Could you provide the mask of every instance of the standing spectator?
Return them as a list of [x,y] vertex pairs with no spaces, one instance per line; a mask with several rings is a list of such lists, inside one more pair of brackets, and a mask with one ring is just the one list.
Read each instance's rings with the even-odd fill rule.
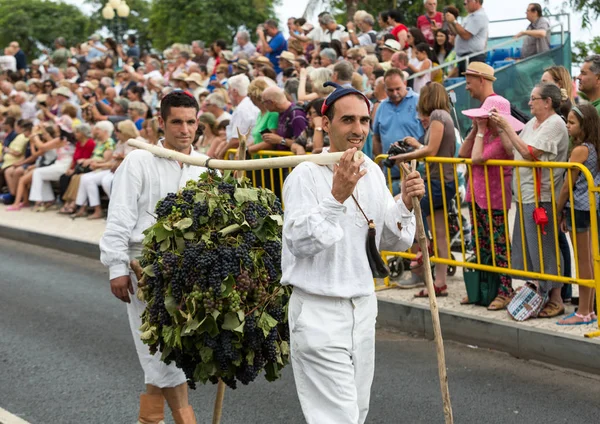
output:
[[[444,29],[437,29],[435,37],[435,42],[433,48],[438,64],[442,64],[456,60],[456,55],[454,47],[450,41],[449,36],[448,30]],[[455,67],[446,67],[443,72],[447,75],[451,74],[454,68]]]
[[[451,29],[457,36],[455,43],[455,47],[456,53],[459,59],[472,54],[480,52],[485,50],[487,43],[488,35],[489,19],[482,6],[483,0],[465,0],[465,4],[469,14],[464,20],[463,25],[458,23],[455,16],[450,12],[446,13],[445,17]],[[486,57],[485,52],[470,58],[468,62],[485,62]],[[466,70],[466,60],[458,63],[459,75]]]
[[527,8],[526,16],[530,23],[526,30],[518,33],[514,38],[519,38],[524,36],[521,52],[521,58],[523,59],[532,56],[536,54],[545,52],[550,49],[550,23],[545,17],[544,19],[541,5],[537,3],[530,3]]
[[27,61],[26,56],[22,49],[17,41],[10,42],[10,48],[12,49],[16,62],[16,67],[17,71],[22,78],[25,77],[26,72],[27,68]]
[[199,65],[202,65],[206,66],[209,59],[209,57],[205,50],[205,42],[198,40],[192,42],[192,52],[195,56],[191,59]]
[[[275,20],[267,20],[263,26],[259,26],[257,30],[257,35],[259,36],[261,45],[261,53],[266,55],[270,61],[277,75],[281,72],[277,58],[283,51],[287,50],[287,42],[282,32],[279,31],[277,23]],[[266,36],[271,37],[270,41],[267,42]]]
[[267,111],[279,113],[278,125],[276,133],[268,133],[263,135],[263,141],[271,144],[275,150],[289,150],[292,145],[308,125],[306,114],[303,108],[291,102],[287,99],[283,90],[278,87],[268,87],[262,94],[262,99]]
[[135,65],[137,65],[141,57],[140,47],[136,43],[136,35],[130,34],[127,38],[126,42],[127,44],[127,49],[126,53],[122,58],[124,62],[128,62],[128,59],[133,59]]
[[222,143],[226,143],[225,139],[218,136],[218,125],[214,116],[209,111],[201,114],[198,120],[202,133],[194,145],[194,148],[200,153],[205,154],[210,157],[214,157],[214,153],[218,148],[222,147]]
[[250,36],[248,31],[242,30],[237,33],[236,38],[237,46],[235,46],[233,50],[233,54],[236,58],[242,52],[246,54],[249,59],[252,56],[256,53],[256,48],[250,40]]
[[95,59],[100,58],[104,55],[104,47],[101,41],[100,35],[94,34],[89,37],[88,43],[90,47],[86,56],[86,61],[91,64]]
[[418,17],[416,25],[418,29],[422,32],[430,46],[433,46],[435,41],[435,34],[438,29],[441,29],[443,22],[443,17],[442,13],[437,11],[437,0],[425,0],[425,14]]
[[[537,171],[533,168],[518,168],[514,171],[521,177],[513,179],[513,191],[522,195],[516,199],[517,211],[515,217],[511,251],[513,268],[522,270],[527,262],[527,269],[534,272],[557,275],[560,258],[556,258],[556,237],[553,224],[546,225],[543,232],[534,221],[533,212],[538,205],[546,210],[549,222],[553,223],[558,217],[553,217],[552,190],[558,195],[563,179],[563,170],[559,168],[551,170],[541,170]],[[529,121],[518,136],[505,117],[494,111],[490,114],[490,120],[502,130],[500,135],[504,143],[510,142],[515,150],[515,160],[550,162],[565,162],[568,156],[569,140],[566,125],[558,114],[561,101],[560,89],[556,85],[548,83],[540,83],[532,90],[529,104],[534,118]],[[564,313],[564,306],[561,296],[562,283],[539,280],[537,285],[542,296],[549,295],[549,300],[538,316],[542,318],[551,318]],[[544,270],[540,266],[540,249],[543,256]],[[539,184],[534,184],[533,172],[536,172],[536,180]],[[549,173],[553,172],[553,182]],[[525,228],[522,235],[521,224]],[[520,187],[515,183],[520,180]],[[519,218],[523,217],[523,225]]]
[[587,101],[588,101],[595,107],[600,115],[600,55],[593,55],[587,57],[581,67],[580,73],[577,79],[579,82],[579,89]]
[[[590,207],[588,182],[584,175],[580,173],[579,169],[572,169],[571,173],[573,205],[570,204],[570,189],[568,181],[564,182],[557,201],[557,211],[561,214],[560,227],[563,232],[568,231],[571,235],[572,244],[577,246],[578,256],[578,268],[579,279],[594,279],[592,249],[590,229]],[[600,141],[600,134],[598,130],[600,126],[600,119],[596,110],[592,105],[584,104],[573,108],[568,115],[567,128],[573,144],[569,162],[580,163],[586,167],[594,178],[595,186],[600,183],[599,153]],[[594,310],[594,298],[595,290],[579,284],[579,307],[577,311],[565,317],[556,324],[561,325],[575,325],[590,324],[598,320]],[[571,207],[573,207],[575,222],[573,220]]]
[[344,27],[342,25],[338,25],[334,17],[330,14],[324,14],[319,21],[325,29],[324,34],[324,42],[331,44],[332,41],[337,40],[341,42],[343,39],[347,37],[347,34]]
[[[561,104],[560,113],[566,120],[572,107],[575,103],[573,85],[571,77],[567,69],[563,66],[552,66],[545,69],[540,82],[547,82],[555,84],[561,89],[561,93],[563,100]],[[567,285],[565,286],[571,287],[571,285]]]
[[320,51],[319,57],[320,57],[321,66],[323,67],[327,67],[336,63],[338,56],[337,52],[333,48],[329,47]]
[[385,35],[390,33],[393,28],[388,22],[389,16],[389,11],[384,11],[379,13],[377,19],[380,30],[377,34],[377,41],[383,43]]
[[50,60],[55,67],[63,71],[68,67],[68,61],[71,57],[71,53],[66,47],[66,40],[62,37],[58,37],[55,41],[54,45],[56,50],[51,54]]
[[231,114],[225,111],[227,105],[225,100],[223,96],[219,93],[213,93],[208,95],[204,103],[203,107],[206,111],[211,113],[215,116],[217,124],[227,120],[227,121],[231,120]]
[[229,86],[228,93],[235,108],[226,131],[227,144],[217,153],[217,157],[222,158],[226,155],[227,150],[237,148],[239,144],[238,132],[242,134],[248,134],[247,141],[247,145],[253,145],[253,139],[251,131],[255,124],[260,111],[252,102],[248,95],[248,89],[250,82],[246,75],[237,75],[229,78]]
[[[417,107],[419,119],[426,130],[423,143],[419,142],[415,137],[398,137],[415,150],[410,152],[391,157],[399,163],[427,157],[439,157],[454,158],[456,148],[456,138],[453,120],[450,114],[450,102],[444,87],[438,83],[431,83],[424,87],[422,94],[419,98]],[[420,200],[423,217],[427,219],[428,227],[433,231],[435,226],[435,239],[438,239],[436,257],[448,259],[449,255],[447,243],[446,230],[447,217],[444,212],[444,195],[448,205],[454,197],[456,192],[453,165],[442,165],[442,170],[436,165],[430,167],[425,184],[427,188],[425,196]],[[447,264],[435,264],[435,275],[434,290],[436,296],[447,296],[446,278],[447,274]],[[424,284],[423,268],[416,267],[411,278],[400,283],[401,288],[410,288]],[[426,290],[422,290],[414,297],[428,297]],[[431,217],[432,208],[434,212]]]
[[356,34],[354,24],[348,21],[347,28],[350,40],[348,42],[348,46],[375,46],[377,38],[377,34],[373,29],[375,22],[373,16],[369,14],[365,14],[361,19],[356,25],[361,31],[359,35]]
[[[433,62],[430,60],[429,55],[431,48],[427,43],[420,43],[413,48],[415,56],[418,61],[416,65],[414,65],[409,62],[408,67],[413,73],[418,73],[429,70],[433,67]],[[413,88],[416,93],[419,94],[422,88],[431,81],[431,70],[427,73],[414,78]]]
[[334,67],[331,81],[345,88],[350,88],[352,84],[352,80],[354,71],[352,64],[349,62],[344,60],[337,63]]
[[494,75],[494,68],[482,62],[474,62],[469,64],[468,70],[464,73],[466,80],[465,88],[471,97],[483,103],[487,97],[494,95],[493,83],[496,79]]
[[407,46],[408,28],[402,23],[403,19],[402,11],[396,9],[388,11],[388,19],[387,23],[394,28],[390,32],[394,37],[400,44],[400,48],[403,49]]
[[[313,69],[309,74],[308,69],[302,68],[300,72],[300,81],[298,91],[298,101],[305,102],[311,101],[321,97],[325,97],[333,91],[332,87],[323,87],[324,83],[331,80],[332,72],[330,69],[324,68]],[[308,94],[306,89],[308,80],[310,80],[312,87],[312,91]]]
[[[466,197],[468,203],[474,202],[475,214],[470,209],[472,226],[472,239],[478,238],[478,245],[482,255],[492,257],[491,242],[493,238],[497,266],[508,269],[507,248],[510,240],[506,238],[506,229],[509,224],[505,219],[504,208],[510,209],[512,202],[512,175],[513,171],[511,167],[502,167],[503,175],[498,166],[489,166],[485,167],[481,164],[488,160],[513,160],[513,146],[500,138],[499,128],[488,119],[490,113],[494,108],[508,121],[513,129],[517,132],[522,130],[524,125],[510,115],[510,102],[497,94],[486,98],[480,108],[467,110],[461,112],[466,116],[473,119],[473,128],[461,146],[459,156],[473,161],[471,180],[468,183]],[[488,305],[488,310],[500,310],[506,308],[513,294],[512,279],[510,275],[502,274],[500,278],[501,284],[498,290],[496,298]],[[490,229],[488,211],[488,202],[486,188],[486,174],[488,179],[490,212],[492,224]],[[465,304],[469,303],[468,296],[460,303]]]
[[[390,147],[394,142],[407,136],[411,136],[417,139],[423,136],[424,132],[422,125],[418,118],[417,107],[419,96],[412,90],[406,87],[403,71],[393,68],[385,72],[384,79],[385,87],[388,98],[382,101],[377,111],[373,125],[373,154],[376,156],[388,151]],[[399,177],[399,169],[393,168],[393,176],[398,179]]]
[[321,153],[324,147],[329,147],[330,143],[329,137],[322,129],[323,117],[321,110],[325,99],[320,98],[310,102],[307,108],[308,125],[299,137],[296,139],[294,144],[291,149],[297,154],[303,154],[308,151],[314,154]]

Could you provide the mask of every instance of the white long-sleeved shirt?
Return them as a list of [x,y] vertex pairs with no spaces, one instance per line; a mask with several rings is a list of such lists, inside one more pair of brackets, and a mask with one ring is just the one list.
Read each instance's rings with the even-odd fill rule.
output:
[[[145,150],[135,150],[127,155],[115,174],[109,206],[106,229],[100,242],[101,262],[109,268],[110,280],[130,273],[129,261],[141,253],[141,243],[144,238],[143,231],[155,223],[154,213],[157,202],[169,193],[176,192],[190,180],[196,179],[208,169],[202,167],[186,165],[181,166],[177,161],[157,157]],[[191,156],[200,155],[192,150]]]
[[[238,105],[231,116],[230,124],[226,128],[226,137],[227,141],[238,137],[238,128],[240,133],[244,134],[248,133],[250,129],[254,127],[260,111],[252,102],[249,97],[245,97]],[[253,138],[251,133],[250,133],[247,140],[247,145],[249,146],[253,144]]]
[[[333,175],[331,168],[306,162],[296,167],[285,180],[283,191],[285,207],[283,234],[282,271],[282,284],[295,286],[311,294],[347,298],[370,295],[374,290],[373,277],[368,262],[366,250],[368,223],[350,196],[342,205],[331,194]],[[381,250],[404,251],[411,245],[414,239],[416,224],[414,214],[406,208],[402,200],[396,202],[386,186],[383,173],[371,159],[365,158],[366,175],[360,179],[354,192],[355,197],[369,219],[375,222],[377,234],[376,242]]]

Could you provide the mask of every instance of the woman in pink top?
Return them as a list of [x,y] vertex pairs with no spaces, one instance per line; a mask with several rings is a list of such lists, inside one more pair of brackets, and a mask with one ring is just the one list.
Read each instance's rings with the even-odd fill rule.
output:
[[[487,174],[489,193],[489,200],[486,191],[485,167],[481,164],[488,160],[510,160],[514,158],[512,144],[503,142],[499,134],[501,130],[488,119],[490,111],[495,110],[505,117],[517,132],[523,129],[524,124],[514,118],[510,114],[510,103],[504,97],[493,95],[487,98],[480,108],[463,111],[462,113],[473,120],[473,128],[464,142],[459,152],[460,157],[472,159],[472,180],[468,184],[466,198],[467,202],[474,202],[475,210],[475,217],[470,207],[474,240],[476,227],[480,252],[483,257],[491,256],[491,245],[490,241],[493,236],[496,265],[503,268],[507,268],[507,246],[511,240],[506,238],[506,234],[508,213],[504,215],[504,207],[510,210],[512,199],[512,167],[502,167],[502,175],[500,166],[487,166]],[[507,306],[513,294],[512,279],[509,275],[501,275],[501,285],[493,302],[488,306],[488,310],[501,310]],[[492,228],[490,232],[489,221],[491,214]],[[468,303],[467,297],[460,303]]]

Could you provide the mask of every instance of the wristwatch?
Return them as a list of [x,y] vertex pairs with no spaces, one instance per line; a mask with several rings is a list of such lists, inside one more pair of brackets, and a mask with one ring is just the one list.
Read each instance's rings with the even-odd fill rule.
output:
[[284,138],[282,138],[281,143],[282,146],[287,146],[286,139]]
[[322,127],[315,127],[315,131],[323,132],[321,131],[323,131]]

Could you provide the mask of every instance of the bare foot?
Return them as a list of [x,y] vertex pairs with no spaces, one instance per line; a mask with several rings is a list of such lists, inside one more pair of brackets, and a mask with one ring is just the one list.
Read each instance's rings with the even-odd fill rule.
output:
[[102,212],[98,213],[95,213],[87,217],[88,220],[95,220],[102,219],[104,216]]

